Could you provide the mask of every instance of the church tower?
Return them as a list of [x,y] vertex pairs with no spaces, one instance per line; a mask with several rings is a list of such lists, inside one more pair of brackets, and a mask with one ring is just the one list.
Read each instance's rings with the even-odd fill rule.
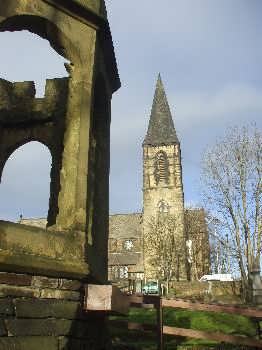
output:
[[[178,279],[182,279],[186,278],[185,255],[184,215],[184,198],[182,178],[182,173],[180,143],[178,139],[167,99],[161,78],[159,74],[156,86],[151,113],[149,124],[146,136],[143,143],[143,224],[144,240],[149,229],[152,218],[156,218],[160,215],[169,215],[176,219],[176,225],[174,237],[180,247],[177,258],[176,274]],[[150,262],[150,258],[151,250],[144,248],[145,279],[155,279],[154,271]]]

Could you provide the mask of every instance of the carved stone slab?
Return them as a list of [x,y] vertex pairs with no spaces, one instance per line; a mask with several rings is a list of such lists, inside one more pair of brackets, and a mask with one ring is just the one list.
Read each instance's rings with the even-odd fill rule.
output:
[[129,309],[129,297],[125,294],[120,291],[117,287],[110,285],[94,285],[90,284],[85,286],[85,300],[84,307],[85,311],[94,311],[109,312],[123,314],[127,314]]

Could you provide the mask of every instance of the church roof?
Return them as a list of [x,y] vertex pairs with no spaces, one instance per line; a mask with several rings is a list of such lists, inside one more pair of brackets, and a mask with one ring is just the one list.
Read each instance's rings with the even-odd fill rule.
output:
[[143,145],[153,145],[151,146],[163,145],[179,143],[176,133],[172,117],[169,106],[160,74],[159,74],[156,86],[153,102],[149,124],[147,134],[144,140]]
[[[119,241],[130,239],[140,240],[142,237],[142,213],[133,213],[131,214],[120,214],[110,215],[109,220],[109,239],[113,239]],[[142,246],[140,242],[138,251],[134,252],[129,252],[125,250],[121,250],[117,252],[109,251],[108,258],[108,266],[129,266],[129,272],[139,272],[143,272],[143,261]],[[133,266],[133,270],[131,271],[130,266]]]
[[121,253],[110,253],[109,251],[108,258],[108,264],[109,266],[120,265],[137,265],[141,259],[141,252],[137,252],[131,253],[127,252]]
[[119,239],[132,238],[138,238],[141,236],[142,232],[142,228],[141,224],[142,220],[142,213],[135,213],[131,214],[120,214],[110,215],[109,218],[109,238]]

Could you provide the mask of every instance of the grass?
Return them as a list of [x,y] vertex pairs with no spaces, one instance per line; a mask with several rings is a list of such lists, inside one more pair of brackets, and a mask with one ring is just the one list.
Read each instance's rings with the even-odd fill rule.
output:
[[[255,336],[256,332],[254,323],[246,317],[231,314],[193,311],[169,308],[164,308],[164,325],[212,332],[215,331],[235,335]],[[112,334],[117,341],[136,346],[137,348],[145,350],[151,350],[156,349],[156,338],[155,334],[149,332],[143,333],[136,331],[131,331],[116,329],[112,329]],[[182,346],[203,345],[203,349],[208,349],[214,347],[217,343],[213,341],[192,339],[178,337],[164,336],[166,350],[179,349],[179,345]],[[140,309],[132,308],[127,319],[131,322],[149,324],[156,324],[156,314],[155,310]],[[230,349],[237,349],[232,346]]]

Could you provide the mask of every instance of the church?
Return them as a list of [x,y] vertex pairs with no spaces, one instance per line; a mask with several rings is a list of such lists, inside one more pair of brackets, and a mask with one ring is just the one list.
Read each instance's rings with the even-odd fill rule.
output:
[[[147,132],[143,142],[143,211],[139,213],[109,215],[108,265],[108,279],[114,283],[132,286],[133,290],[138,290],[145,281],[158,279],[151,262],[154,252],[150,250],[150,245],[147,244],[147,238],[150,231],[150,221],[160,216],[164,219],[170,217],[175,217],[176,226],[173,232],[175,242],[180,249],[176,256],[175,267],[176,271],[174,275],[175,280],[197,280],[202,276],[210,272],[210,250],[208,233],[204,209],[184,209],[184,199],[180,143],[176,131],[160,74],[157,80],[151,113]],[[32,226],[46,227],[46,219],[21,219],[19,223]]]
[[[210,271],[210,253],[208,232],[203,209],[184,209],[184,199],[181,156],[180,143],[176,131],[160,74],[157,80],[149,124],[143,143],[143,212],[139,213],[110,215],[109,224],[109,280],[120,283],[126,281],[131,282],[135,285],[142,281],[153,280],[157,279],[151,260],[153,253],[146,242],[150,232],[150,222],[156,217],[175,217],[176,225],[173,234],[176,241],[180,247],[179,254],[177,254],[175,280],[196,280]],[[158,235],[157,230],[153,234]]]

